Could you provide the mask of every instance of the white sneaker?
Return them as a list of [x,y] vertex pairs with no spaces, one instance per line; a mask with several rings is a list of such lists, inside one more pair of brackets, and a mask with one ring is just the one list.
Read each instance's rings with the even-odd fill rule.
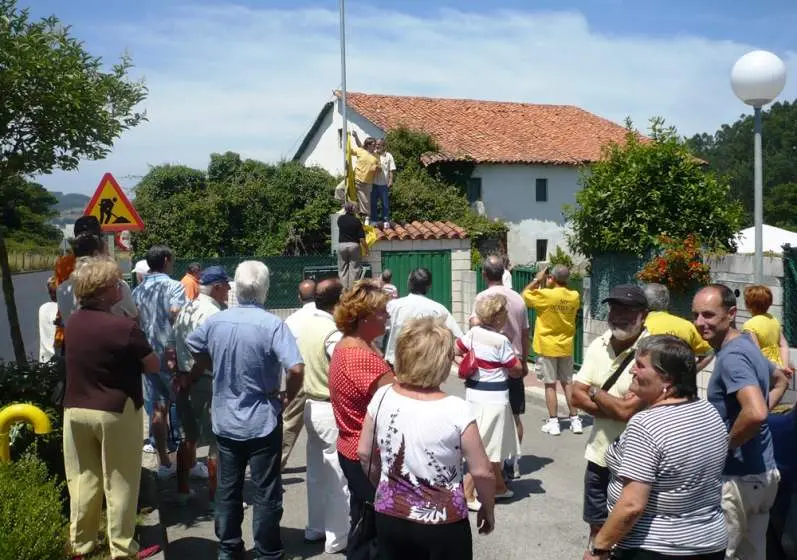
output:
[[560,435],[561,431],[560,424],[558,418],[550,418],[542,425],[541,431],[550,435],[556,436]]
[[583,427],[581,418],[578,416],[571,416],[570,419],[570,431],[574,434],[583,434]]
[[157,474],[158,478],[163,479],[168,479],[176,476],[176,465],[174,462],[169,466],[167,467],[163,465],[158,466]]
[[508,489],[504,492],[500,494],[496,494],[495,497],[496,500],[503,499],[508,499],[513,497],[514,496],[514,492],[510,489],[506,488]]
[[157,453],[157,452],[156,448],[150,443],[148,443],[143,446],[143,451],[144,453],[153,454]]
[[189,476],[196,479],[209,480],[209,472],[207,467],[204,463],[200,462],[196,462],[194,466],[189,470]]
[[481,508],[482,504],[481,503],[478,499],[475,499],[466,503],[469,511],[476,512],[478,512]]
[[385,229],[389,229],[391,226],[390,222],[386,221],[385,221],[383,225],[384,230]]

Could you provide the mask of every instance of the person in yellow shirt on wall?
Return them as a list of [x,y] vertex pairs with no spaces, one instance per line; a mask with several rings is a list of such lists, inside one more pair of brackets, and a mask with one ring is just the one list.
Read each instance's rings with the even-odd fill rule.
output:
[[772,291],[765,285],[751,285],[744,288],[743,294],[746,307],[753,317],[744,323],[742,331],[751,334],[754,342],[758,345],[766,358],[781,367],[789,367],[789,347],[782,330],[780,322],[768,312],[773,300]]
[[698,372],[708,365],[713,357],[711,347],[702,337],[692,322],[683,318],[668,313],[670,297],[668,288],[661,284],[651,283],[644,286],[644,293],[648,302],[649,311],[645,323],[645,327],[649,335],[671,335],[681,339],[689,345],[698,358],[697,366]]
[[356,146],[351,146],[351,151],[356,157],[356,162],[354,166],[355,183],[357,196],[358,213],[365,224],[369,224],[370,216],[370,201],[373,181],[377,170],[380,164],[379,156],[376,153],[376,140],[370,136],[361,142],[356,131],[352,131],[352,136],[355,140]]
[[542,427],[542,431],[551,435],[559,435],[561,431],[558,415],[558,403],[556,393],[556,381],[560,383],[566,399],[570,418],[570,430],[578,435],[583,432],[582,422],[573,405],[571,400],[573,369],[573,344],[576,328],[576,316],[581,303],[578,292],[568,289],[569,269],[562,265],[556,265],[551,272],[548,267],[540,271],[532,282],[523,290],[522,297],[527,306],[534,309],[537,313],[532,344],[536,355],[535,370],[536,376],[545,384],[545,397],[549,418]]

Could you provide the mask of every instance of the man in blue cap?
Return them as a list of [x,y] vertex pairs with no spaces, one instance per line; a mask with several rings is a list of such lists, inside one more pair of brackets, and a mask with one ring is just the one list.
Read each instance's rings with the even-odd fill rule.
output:
[[[196,299],[186,304],[176,318],[173,330],[177,357],[177,374],[175,381],[177,411],[184,429],[184,437],[177,452],[178,499],[185,504],[192,494],[189,485],[189,476],[208,479],[209,499],[213,503],[216,485],[217,446],[211,427],[212,373],[195,366],[191,353],[186,344],[186,338],[211,316],[225,308],[230,288],[229,279],[222,266],[210,266],[202,271],[199,282],[199,293]],[[196,460],[196,445],[210,445],[207,467]]]

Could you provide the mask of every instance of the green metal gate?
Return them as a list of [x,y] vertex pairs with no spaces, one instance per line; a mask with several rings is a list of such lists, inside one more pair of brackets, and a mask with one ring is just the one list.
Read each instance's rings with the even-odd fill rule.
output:
[[445,306],[450,312],[452,304],[451,251],[447,250],[438,251],[382,251],[382,269],[391,269],[393,276],[393,282],[397,287],[401,297],[406,296],[409,292],[407,284],[409,273],[414,269],[420,267],[428,269],[432,275],[432,287],[427,296]]

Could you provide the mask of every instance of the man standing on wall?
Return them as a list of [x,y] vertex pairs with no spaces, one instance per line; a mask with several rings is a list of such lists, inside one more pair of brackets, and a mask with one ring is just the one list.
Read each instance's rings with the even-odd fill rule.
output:
[[357,145],[351,147],[351,151],[356,157],[356,161],[354,169],[356,191],[357,195],[358,212],[364,223],[369,224],[371,210],[370,205],[373,182],[376,172],[380,165],[378,156],[374,154],[376,143],[374,138],[368,136],[362,144],[355,130],[351,134]]
[[379,163],[373,181],[373,185],[370,202],[371,208],[371,223],[377,227],[382,226],[386,228],[390,228],[390,211],[389,192],[392,187],[396,167],[394,159],[391,153],[385,150],[385,139],[377,139],[375,143],[375,154],[379,159]]
[[570,418],[570,430],[577,435],[583,432],[582,423],[572,402],[573,352],[573,344],[576,328],[576,318],[580,304],[580,297],[577,291],[568,289],[569,269],[562,265],[556,265],[550,275],[548,267],[540,271],[535,278],[524,290],[522,296],[527,306],[534,309],[537,315],[534,329],[533,348],[536,355],[535,370],[536,376],[545,384],[545,397],[549,418],[543,426],[541,431],[555,436],[561,434],[561,429],[558,414],[558,402],[556,392],[556,382],[560,383],[565,396]]

